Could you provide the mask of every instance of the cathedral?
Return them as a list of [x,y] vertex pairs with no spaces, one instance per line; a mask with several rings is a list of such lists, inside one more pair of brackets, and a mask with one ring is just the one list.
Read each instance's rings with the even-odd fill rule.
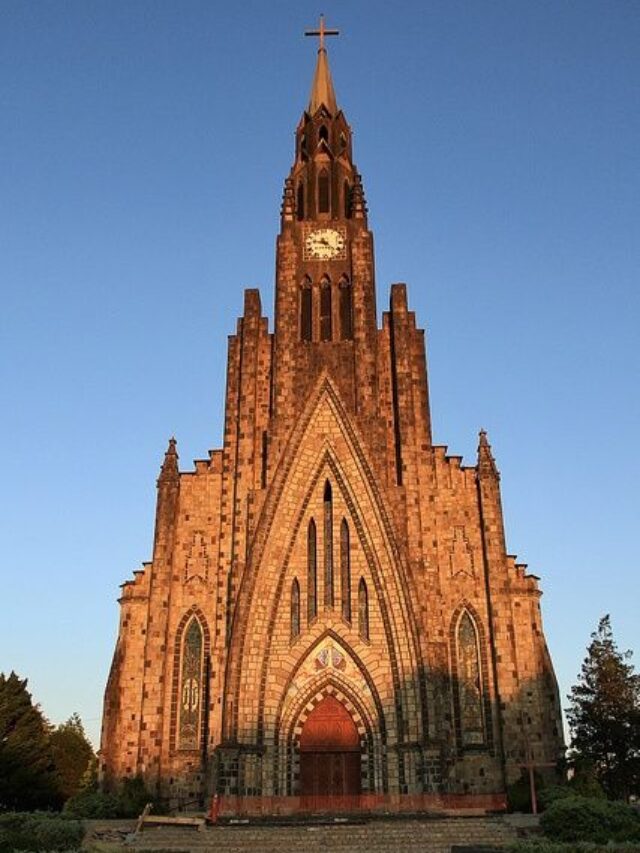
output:
[[149,789],[179,809],[214,801],[224,814],[294,813],[321,808],[490,811],[505,808],[505,791],[530,767],[553,769],[563,750],[558,690],[542,627],[538,579],[506,551],[498,471],[486,433],[480,431],[476,464],[467,465],[432,440],[424,335],[409,307],[405,284],[392,284],[388,306],[378,324],[373,246],[362,179],[353,160],[352,131],[335,95],[321,21],[319,48],[309,101],[296,129],[294,163],[285,180],[276,253],[275,318],[272,332],[257,290],[247,290],[236,332],[229,340],[223,445],[185,471],[179,468],[176,440],[171,439],[159,473],[153,557],[122,586],[118,637],[105,695],[99,772],[107,790],[125,777],[142,776]]

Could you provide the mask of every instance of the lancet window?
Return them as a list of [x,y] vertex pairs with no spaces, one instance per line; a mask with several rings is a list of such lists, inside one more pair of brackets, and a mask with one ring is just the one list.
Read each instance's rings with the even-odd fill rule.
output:
[[305,276],[300,289],[300,326],[301,340],[306,341],[311,341],[313,333],[313,297],[311,285],[311,280]]
[[307,537],[307,617],[309,621],[313,620],[317,615],[317,543],[316,526],[315,521],[311,519],[308,526]]
[[198,749],[200,745],[201,719],[203,688],[203,632],[198,620],[194,615],[184,632],[182,644],[179,706],[180,710],[179,721],[179,749]]
[[304,220],[304,185],[302,181],[297,185],[296,208],[296,214],[298,220]]
[[290,615],[291,623],[291,640],[296,639],[300,634],[300,586],[297,578],[294,578],[291,589],[291,611]]
[[369,613],[368,592],[365,580],[361,578],[359,583],[358,592],[358,626],[360,638],[369,641]]
[[340,313],[340,334],[342,340],[351,340],[353,337],[353,316],[352,293],[352,284],[346,276],[342,276],[339,285]]
[[329,175],[326,169],[322,169],[319,174],[318,179],[318,213],[330,213],[330,194]]
[[456,636],[457,674],[457,687],[459,711],[459,720],[463,746],[476,746],[483,745],[485,741],[485,728],[483,710],[483,694],[481,662],[477,628],[469,612],[465,610],[459,619]]
[[[343,185],[343,191],[344,213],[345,218],[350,218],[351,213],[350,194],[350,184],[346,180]],[[346,142],[344,142],[344,138],[342,138],[343,144],[346,145]]]
[[324,495],[324,602],[326,607],[333,607],[334,597],[333,546],[333,511],[332,490],[331,485],[328,480],[325,484]]
[[342,616],[346,621],[351,622],[351,580],[350,557],[350,540],[349,527],[346,519],[342,519],[340,534],[340,556],[341,578],[341,594]]
[[332,299],[331,282],[327,277],[323,277],[320,286],[320,341],[332,341]]

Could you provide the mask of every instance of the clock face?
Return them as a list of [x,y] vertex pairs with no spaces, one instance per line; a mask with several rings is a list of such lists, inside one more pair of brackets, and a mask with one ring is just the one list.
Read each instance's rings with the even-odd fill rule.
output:
[[336,229],[327,227],[313,230],[307,233],[304,244],[305,253],[305,257],[322,260],[328,260],[345,257],[346,240],[344,234]]

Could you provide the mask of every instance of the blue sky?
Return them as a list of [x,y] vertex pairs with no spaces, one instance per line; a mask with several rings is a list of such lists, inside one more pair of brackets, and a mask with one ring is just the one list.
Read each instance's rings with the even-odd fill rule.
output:
[[[0,8],[0,106],[3,114],[0,165],[0,385],[2,412],[0,668],[27,676],[35,698],[55,723],[78,711],[97,740],[102,694],[116,635],[118,586],[151,554],[156,475],[169,435],[177,435],[182,468],[221,444],[227,335],[234,331],[244,287],[260,286],[265,310],[272,318],[274,246],[283,181],[292,160],[294,127],[307,100],[316,48],[301,32],[318,21],[319,7],[305,0],[244,3],[92,0],[4,0]],[[545,626],[563,697],[575,679],[591,632],[606,611],[620,645],[640,651],[638,620],[639,422],[640,5],[635,2],[396,2],[327,0],[321,8],[343,34],[329,44],[338,100],[355,130],[355,158],[364,179],[376,244],[378,308],[386,307],[390,282],[407,281],[410,303],[427,334],[434,440],[473,463],[479,427],[486,427],[501,471],[508,546],[542,579]]]

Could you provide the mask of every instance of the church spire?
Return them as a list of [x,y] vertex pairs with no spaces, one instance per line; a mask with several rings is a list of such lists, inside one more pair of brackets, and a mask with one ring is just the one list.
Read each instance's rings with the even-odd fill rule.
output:
[[329,30],[325,28],[323,15],[321,15],[319,29],[306,31],[305,36],[319,36],[318,56],[309,100],[308,111],[312,116],[323,105],[330,114],[334,116],[338,110],[337,103],[326,50],[324,43],[325,35],[338,35],[339,31],[333,29]]

